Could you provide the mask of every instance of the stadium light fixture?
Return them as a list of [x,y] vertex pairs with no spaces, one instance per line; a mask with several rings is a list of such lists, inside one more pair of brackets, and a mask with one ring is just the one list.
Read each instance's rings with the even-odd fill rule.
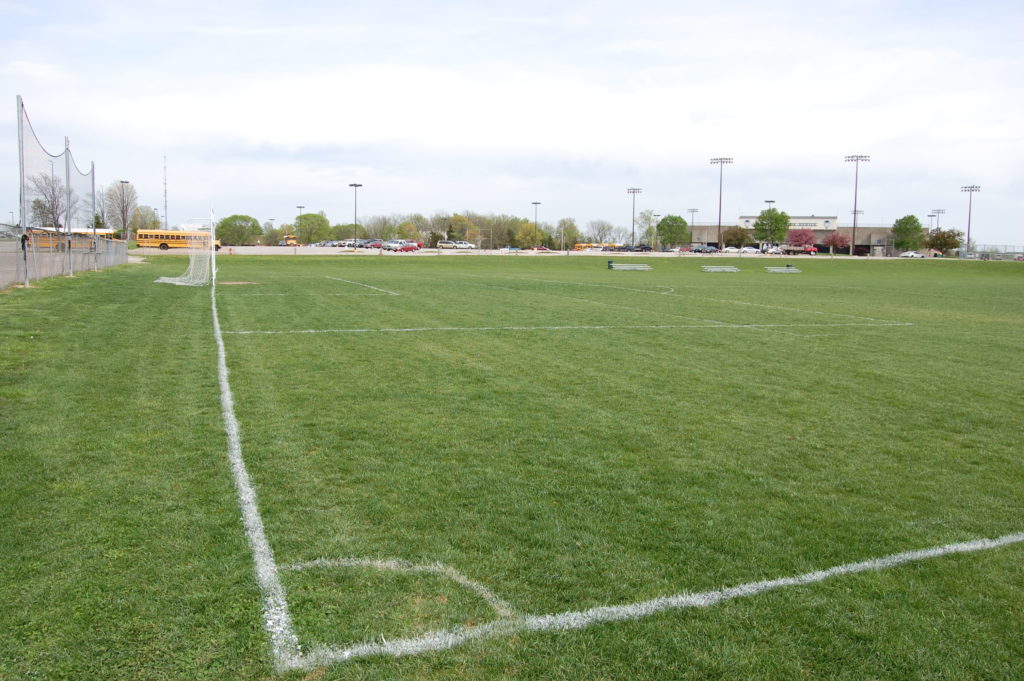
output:
[[354,194],[354,208],[353,231],[353,239],[357,238],[358,223],[357,218],[357,202],[358,188],[362,187],[363,185],[359,183],[350,183],[349,186],[353,188]]
[[857,206],[858,196],[859,166],[860,162],[869,162],[871,158],[867,155],[849,155],[844,158],[844,162],[851,162],[855,163],[855,184],[853,218],[853,226],[850,249],[851,256],[855,255],[856,247],[856,234],[858,210]]
[[642,192],[642,188],[633,188],[628,188],[626,192],[632,195],[632,210],[633,214],[632,221],[632,229],[631,246],[635,246],[635,209],[636,195]]
[[929,232],[930,234],[933,230],[933,221],[937,214],[933,213],[929,213],[927,217],[929,218]]
[[967,192],[969,196],[969,206],[967,226],[966,243],[967,252],[971,252],[971,223],[972,203],[973,193],[980,191],[980,186],[976,185],[961,186],[961,192]]
[[721,249],[722,245],[722,231],[721,227],[722,207],[723,169],[725,164],[732,164],[735,160],[729,157],[718,157],[710,159],[711,165],[719,165],[720,169],[719,197],[718,208],[718,217],[717,238],[718,248]]

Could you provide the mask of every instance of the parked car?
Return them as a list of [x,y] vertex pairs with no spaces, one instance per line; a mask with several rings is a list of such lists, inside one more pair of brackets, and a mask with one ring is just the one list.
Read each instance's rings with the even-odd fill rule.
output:
[[751,246],[745,246],[740,249],[740,253],[747,254],[760,254],[760,250],[755,247]]
[[899,254],[899,258],[925,258],[925,255],[916,251],[905,251]]
[[724,248],[723,247],[722,252],[727,253],[739,253],[740,249],[737,247],[732,246],[728,246]]
[[449,240],[439,240],[437,243],[437,249],[453,249],[457,248],[456,242]]
[[534,246],[529,249],[529,250],[536,251],[550,251],[550,249],[544,246]]
[[476,247],[475,245],[466,241],[454,241],[454,248],[459,249],[475,249]]
[[766,254],[775,255],[784,255],[785,251],[781,247],[777,246],[772,246],[765,251]]
[[413,241],[406,240],[401,242],[401,244],[397,250],[399,252],[413,252],[417,251],[421,248],[418,243]]
[[719,251],[716,247],[708,245],[696,245],[691,248],[694,253],[703,253],[707,254],[712,253],[716,253]]

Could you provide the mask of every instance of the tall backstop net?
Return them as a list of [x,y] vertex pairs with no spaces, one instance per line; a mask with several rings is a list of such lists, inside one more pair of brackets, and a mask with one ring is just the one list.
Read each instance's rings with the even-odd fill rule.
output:
[[17,96],[19,167],[19,222],[8,231],[12,234],[0,247],[0,270],[8,281],[0,281],[0,286],[15,281],[28,285],[31,281],[51,276],[68,275],[83,269],[96,269],[127,262],[127,248],[125,242],[112,239],[107,230],[98,227],[96,217],[98,209],[94,166],[90,163],[88,171],[81,170],[72,155],[67,137],[60,154],[51,153],[42,145],[29,120],[22,98]]

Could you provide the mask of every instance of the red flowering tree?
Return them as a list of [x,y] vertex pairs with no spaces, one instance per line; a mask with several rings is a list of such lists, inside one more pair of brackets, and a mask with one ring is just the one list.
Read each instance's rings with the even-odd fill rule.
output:
[[830,254],[834,254],[835,248],[843,249],[850,245],[850,239],[848,236],[837,231],[832,231],[823,238],[823,244],[829,247],[830,251]]
[[810,246],[815,244],[815,235],[812,230],[804,229],[796,229],[794,230],[789,230],[786,235],[786,243],[793,246]]

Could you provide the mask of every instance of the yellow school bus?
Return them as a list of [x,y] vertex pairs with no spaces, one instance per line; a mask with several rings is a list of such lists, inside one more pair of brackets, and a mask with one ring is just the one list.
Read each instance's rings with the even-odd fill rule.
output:
[[[153,247],[165,250],[172,248],[188,248],[209,249],[210,239],[210,232],[200,231],[166,230],[138,230],[135,240],[139,247]],[[218,239],[214,244],[215,249],[219,250],[221,245]]]
[[[31,246],[37,249],[57,250],[62,251],[67,247],[69,236],[66,232],[42,228],[29,228],[27,234]],[[80,229],[71,231],[70,240],[74,249],[87,248],[93,237],[108,239],[113,239],[113,230],[107,229],[85,230]]]

